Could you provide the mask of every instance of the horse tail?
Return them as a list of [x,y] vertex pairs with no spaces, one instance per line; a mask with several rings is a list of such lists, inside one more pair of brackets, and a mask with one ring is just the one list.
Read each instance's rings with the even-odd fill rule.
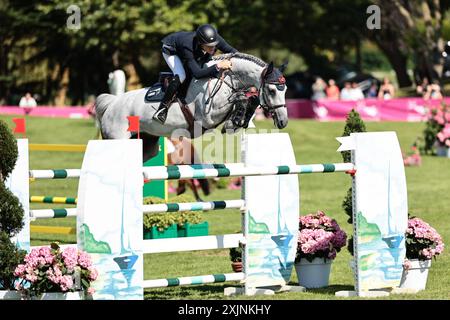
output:
[[95,110],[97,121],[101,121],[103,115],[107,109],[110,104],[117,98],[117,96],[109,94],[101,94],[96,98],[95,103]]

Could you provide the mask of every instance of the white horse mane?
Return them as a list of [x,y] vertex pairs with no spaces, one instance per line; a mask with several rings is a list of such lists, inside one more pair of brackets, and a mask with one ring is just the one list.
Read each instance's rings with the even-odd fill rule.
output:
[[231,53],[223,54],[215,56],[212,57],[213,60],[223,60],[227,59],[236,58],[248,61],[250,61],[256,64],[261,67],[265,67],[268,65],[264,61],[259,58],[256,57],[251,55],[239,52],[235,53]]

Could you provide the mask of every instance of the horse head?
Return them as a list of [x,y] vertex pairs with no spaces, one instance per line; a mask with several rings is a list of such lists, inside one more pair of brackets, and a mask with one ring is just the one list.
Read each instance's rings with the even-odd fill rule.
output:
[[260,97],[260,104],[265,111],[271,114],[274,120],[274,123],[278,129],[282,129],[286,127],[288,122],[288,115],[285,103],[285,95],[287,88],[285,79],[282,73],[288,63],[284,63],[280,68],[275,68],[272,61],[268,66],[264,68],[261,74],[261,87],[259,95]]

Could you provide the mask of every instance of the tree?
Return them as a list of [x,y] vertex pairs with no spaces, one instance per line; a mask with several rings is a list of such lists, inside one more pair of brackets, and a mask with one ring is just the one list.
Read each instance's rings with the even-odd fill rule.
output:
[[[343,136],[350,136],[351,133],[358,132],[366,132],[366,128],[364,123],[359,114],[356,110],[352,109],[347,116],[346,123],[344,129]],[[342,204],[342,207],[347,215],[349,216],[347,222],[351,224],[353,223],[353,212],[352,191],[352,187],[350,187],[347,192],[346,196]],[[342,157],[344,162],[351,162],[351,151],[341,151]],[[353,235],[349,239],[347,247],[350,253],[353,255]]]
[[389,1],[375,0],[381,10],[382,24],[380,29],[369,30],[367,34],[370,39],[374,40],[389,60],[396,73],[398,81],[400,87],[410,87],[412,83],[407,71],[408,56],[413,57],[413,62],[417,73],[420,78],[427,77],[430,79],[436,79],[440,78],[442,74],[443,62],[441,54],[443,50],[444,44],[442,37],[442,17],[441,10],[448,6],[446,4],[441,6],[440,0],[420,1],[394,0]]

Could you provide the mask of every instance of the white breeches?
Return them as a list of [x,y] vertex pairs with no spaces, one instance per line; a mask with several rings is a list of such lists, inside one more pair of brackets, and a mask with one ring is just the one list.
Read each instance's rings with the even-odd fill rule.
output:
[[181,83],[183,83],[186,78],[186,74],[182,63],[180,59],[177,55],[169,55],[165,53],[162,53],[165,60],[168,65],[172,71],[174,75],[178,75]]

